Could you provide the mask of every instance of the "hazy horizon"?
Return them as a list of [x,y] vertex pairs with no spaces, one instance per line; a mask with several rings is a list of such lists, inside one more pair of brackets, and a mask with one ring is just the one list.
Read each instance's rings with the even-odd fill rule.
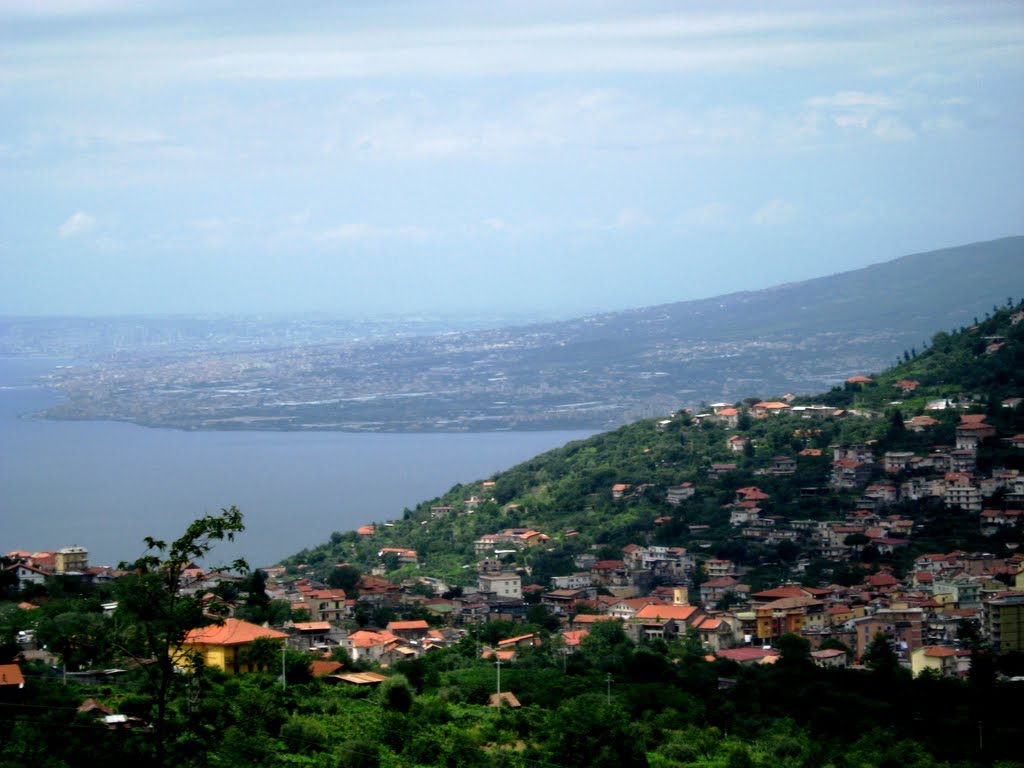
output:
[[703,298],[820,277],[931,250],[1018,234],[1024,206],[1021,82],[1024,71],[1024,6],[1013,3],[779,5],[646,2],[280,4],[130,3],[125,0],[14,1],[0,6],[0,109],[0,180],[7,200],[0,210],[0,316],[49,316],[322,314],[341,317],[500,314],[554,319]]

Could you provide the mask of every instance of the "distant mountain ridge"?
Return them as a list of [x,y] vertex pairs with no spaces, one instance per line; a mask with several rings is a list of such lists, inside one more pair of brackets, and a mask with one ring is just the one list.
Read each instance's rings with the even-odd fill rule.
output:
[[68,372],[59,382],[69,400],[49,414],[60,418],[109,418],[191,429],[332,429],[374,431],[471,431],[513,429],[607,428],[706,400],[734,401],[753,394],[816,392],[855,374],[880,370],[939,330],[965,326],[988,309],[1024,294],[1024,237],[1018,236],[906,256],[862,269],[761,290],[522,327],[356,343],[337,343],[244,352],[196,354],[110,370],[111,366]]

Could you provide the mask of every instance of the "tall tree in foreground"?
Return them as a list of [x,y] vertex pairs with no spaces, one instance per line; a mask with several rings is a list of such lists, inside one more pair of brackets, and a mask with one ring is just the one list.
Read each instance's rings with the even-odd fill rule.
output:
[[[244,531],[243,516],[234,505],[215,515],[206,515],[192,522],[182,536],[170,543],[150,537],[145,538],[147,553],[132,563],[122,563],[121,567],[132,571],[131,575],[118,582],[118,616],[123,650],[138,660],[147,677],[147,689],[153,701],[153,720],[157,766],[165,764],[168,733],[168,705],[178,677],[174,666],[182,661],[182,645],[188,630],[217,622],[219,604],[205,605],[201,593],[181,594],[182,574],[197,560],[204,558],[219,540],[233,541],[235,534]],[[238,558],[228,567],[214,568],[209,572],[248,571],[248,563]]]

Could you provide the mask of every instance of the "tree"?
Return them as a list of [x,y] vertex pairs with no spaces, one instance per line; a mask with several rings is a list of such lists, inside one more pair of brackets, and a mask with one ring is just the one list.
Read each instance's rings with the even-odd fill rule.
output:
[[778,644],[780,654],[779,665],[784,668],[795,669],[808,669],[812,664],[810,641],[798,635],[791,633],[785,633],[780,638]]
[[277,640],[265,637],[260,637],[251,642],[244,650],[243,659],[252,669],[264,672],[272,670],[276,664],[280,664],[281,644]]
[[327,580],[329,587],[342,589],[348,597],[353,598],[358,595],[358,584],[361,578],[361,574],[359,570],[353,566],[346,564],[336,565],[332,571],[328,574]]
[[882,632],[877,632],[863,657],[863,662],[867,667],[880,674],[893,677],[899,669],[899,661],[888,636]]
[[[233,541],[235,534],[244,531],[243,516],[234,505],[216,515],[208,514],[190,524],[183,535],[169,544],[151,537],[144,538],[147,554],[130,563],[121,563],[120,567],[131,571],[131,575],[117,582],[119,602],[117,614],[122,649],[139,661],[147,677],[147,692],[152,700],[157,765],[165,763],[168,732],[168,706],[174,686],[182,679],[174,670],[183,660],[182,644],[188,631],[216,621],[206,611],[224,610],[219,605],[205,606],[201,594],[184,595],[180,590],[182,575],[192,562],[206,557],[218,541]],[[214,568],[210,572],[249,571],[245,560],[238,559],[228,568]]]

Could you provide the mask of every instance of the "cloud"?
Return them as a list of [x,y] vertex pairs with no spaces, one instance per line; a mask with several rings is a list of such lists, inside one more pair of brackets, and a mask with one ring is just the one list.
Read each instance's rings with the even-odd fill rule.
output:
[[635,208],[627,208],[619,210],[610,226],[611,229],[620,230],[631,230],[649,227],[654,223],[650,216],[643,212]]
[[922,130],[927,133],[949,136],[953,136],[963,133],[966,129],[965,122],[946,116],[924,120],[921,125]]
[[887,141],[908,141],[916,139],[916,134],[900,119],[896,117],[886,117],[879,120],[876,124],[873,130],[873,134],[880,139]]
[[92,216],[83,211],[79,211],[72,214],[58,229],[58,234],[60,238],[68,238],[83,234],[93,229],[96,222]]
[[336,243],[340,242],[357,243],[369,243],[389,239],[396,239],[420,242],[424,242],[430,239],[431,234],[428,229],[415,225],[400,225],[393,227],[380,227],[365,223],[347,223],[312,236],[315,243]]
[[855,91],[842,91],[829,96],[819,96],[807,100],[807,104],[814,106],[841,108],[847,109],[852,108],[868,108],[885,110],[898,108],[900,102],[884,94]]
[[728,205],[718,202],[711,202],[704,205],[693,207],[682,212],[676,219],[676,223],[687,228],[716,228],[726,225],[732,214],[732,208]]
[[759,226],[779,226],[787,223],[795,217],[799,210],[795,205],[780,199],[772,199],[754,213],[750,219],[753,224]]

